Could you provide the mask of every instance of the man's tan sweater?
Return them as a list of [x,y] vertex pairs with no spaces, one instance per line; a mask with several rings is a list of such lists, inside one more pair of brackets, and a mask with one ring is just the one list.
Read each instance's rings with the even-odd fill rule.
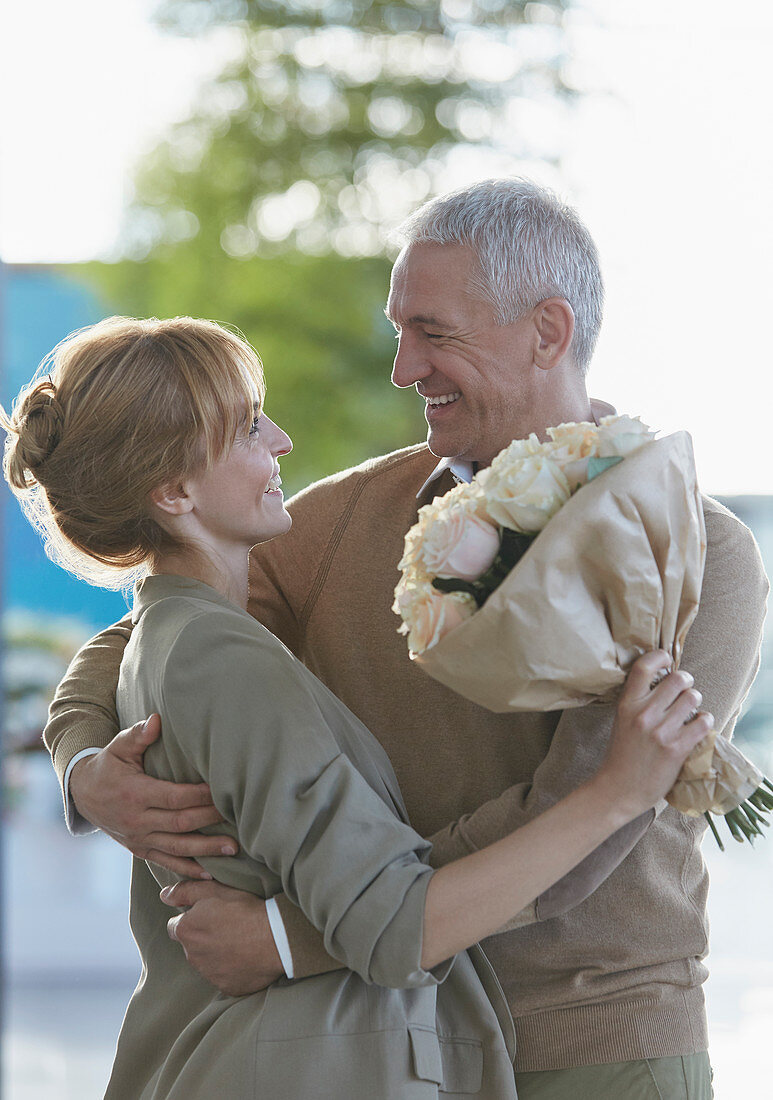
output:
[[[613,720],[612,708],[596,705],[561,713],[497,715],[476,706],[427,677],[410,661],[391,606],[405,532],[416,519],[417,493],[437,461],[422,445],[369,462],[309,487],[290,502],[294,523],[290,533],[252,551],[249,610],[292,649],[375,733],[392,760],[414,828],[434,841],[433,864],[440,864],[478,848],[517,828],[593,773],[603,756]],[[518,1071],[538,1070],[702,1051],[708,1044],[702,988],[705,979],[707,874],[698,848],[704,822],[686,818],[667,807],[614,871],[588,860],[586,879],[597,889],[569,909],[561,896],[545,896],[510,929],[483,944],[505,989],[516,1022]],[[756,672],[768,583],[751,533],[719,503],[705,500],[708,547],[701,608],[688,637],[681,666],[691,671],[718,728],[729,734]],[[107,687],[116,680],[116,661],[124,640],[119,629],[79,655],[57,696],[45,737],[61,776],[73,755],[85,747],[105,744],[116,730]],[[283,907],[298,976],[323,968],[315,933]],[[446,474],[427,493],[444,492],[452,485]]]

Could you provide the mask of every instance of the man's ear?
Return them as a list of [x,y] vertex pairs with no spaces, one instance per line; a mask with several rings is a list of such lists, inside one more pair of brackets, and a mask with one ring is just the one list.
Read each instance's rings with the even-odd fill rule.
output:
[[534,355],[534,365],[543,370],[549,370],[558,365],[564,360],[572,341],[575,325],[574,313],[570,304],[565,298],[553,297],[544,300],[537,305],[534,312],[534,321],[536,332]]
[[178,482],[160,486],[150,492],[149,497],[150,502],[164,512],[170,515],[182,515],[191,511],[194,503],[182,484]]

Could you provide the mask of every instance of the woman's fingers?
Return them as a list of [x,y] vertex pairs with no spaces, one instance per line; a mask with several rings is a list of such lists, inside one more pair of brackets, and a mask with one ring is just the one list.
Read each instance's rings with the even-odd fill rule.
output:
[[673,667],[673,661],[670,655],[664,650],[656,650],[645,654],[636,660],[630,669],[620,700],[643,700],[648,698],[651,692],[671,671]]
[[702,699],[701,694],[695,689],[692,675],[682,670],[668,674],[650,693],[649,698],[642,701],[642,709],[644,713],[651,716],[654,721],[661,721],[669,711],[681,714],[684,721],[691,709],[697,709]]
[[695,716],[683,724],[677,737],[676,743],[680,751],[684,752],[685,757],[713,730],[715,722],[714,717],[710,712],[699,711]]

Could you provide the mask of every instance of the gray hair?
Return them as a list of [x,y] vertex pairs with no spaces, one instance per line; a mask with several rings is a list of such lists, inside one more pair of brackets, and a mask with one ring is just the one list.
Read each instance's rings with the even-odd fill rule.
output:
[[470,245],[479,260],[471,289],[494,307],[496,324],[508,325],[548,297],[562,297],[570,304],[575,316],[575,329],[570,351],[577,367],[583,374],[587,371],[601,326],[604,291],[597,250],[589,232],[574,209],[560,200],[553,192],[526,179],[508,178],[483,181],[428,201],[398,227],[397,235],[404,245],[423,242]]

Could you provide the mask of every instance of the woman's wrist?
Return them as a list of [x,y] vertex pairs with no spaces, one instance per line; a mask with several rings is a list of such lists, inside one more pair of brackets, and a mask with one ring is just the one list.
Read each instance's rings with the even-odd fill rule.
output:
[[586,788],[593,805],[610,829],[610,835],[626,825],[650,808],[652,804],[646,804],[638,791],[626,789],[612,771],[603,766],[596,774],[582,786]]

